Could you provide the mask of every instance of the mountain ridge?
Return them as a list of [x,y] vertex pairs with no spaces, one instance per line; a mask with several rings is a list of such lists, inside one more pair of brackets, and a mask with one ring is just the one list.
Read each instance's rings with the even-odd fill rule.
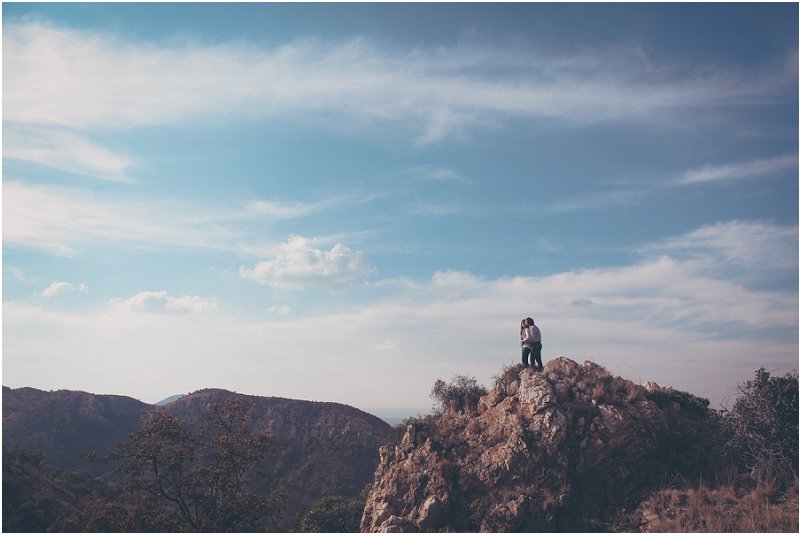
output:
[[378,448],[390,431],[390,426],[377,417],[354,407],[338,403],[297,400],[279,397],[252,396],[221,389],[203,389],[189,394],[165,406],[150,405],[126,396],[96,395],[79,391],[63,390],[48,392],[28,387],[13,389],[3,386],[3,444],[22,446],[32,452],[39,452],[56,469],[84,471],[112,480],[116,477],[113,466],[92,462],[79,454],[95,450],[99,456],[108,455],[135,430],[139,429],[142,416],[152,410],[166,410],[193,429],[202,425],[212,406],[234,398],[246,398],[252,405],[251,430],[276,437],[275,453],[266,460],[267,476],[263,482],[271,490],[282,492],[286,497],[283,523],[277,527],[288,529],[297,515],[307,510],[317,500],[326,494],[348,496],[356,496],[372,478],[378,459]]

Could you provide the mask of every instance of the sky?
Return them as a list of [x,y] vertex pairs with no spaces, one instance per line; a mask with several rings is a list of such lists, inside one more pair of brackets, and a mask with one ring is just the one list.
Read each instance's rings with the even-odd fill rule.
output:
[[762,367],[779,374],[798,368],[798,82],[798,4],[311,4],[3,3],[3,203],[2,384],[124,395],[150,402],[212,386],[253,395],[340,402],[389,418],[430,411],[434,380],[468,374],[489,387],[503,366],[520,362],[520,318],[532,316],[543,333],[543,359],[591,360],[636,383],[651,381],[709,398],[714,406],[733,402],[737,387]]

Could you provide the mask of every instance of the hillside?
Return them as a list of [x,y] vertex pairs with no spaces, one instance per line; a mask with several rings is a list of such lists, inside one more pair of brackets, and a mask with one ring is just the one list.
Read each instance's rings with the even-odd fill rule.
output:
[[132,398],[112,395],[97,395],[84,392],[64,390],[46,392],[31,388],[11,389],[3,386],[3,444],[22,445],[31,453],[41,453],[52,467],[67,470],[84,470],[97,475],[111,476],[114,470],[109,466],[90,462],[79,455],[94,449],[99,455],[106,455],[112,451],[115,445],[127,439],[129,434],[139,427],[141,417],[150,406]]
[[[236,397],[246,397],[253,407],[252,430],[274,436],[276,451],[268,460],[264,486],[286,495],[281,528],[291,527],[299,514],[305,512],[322,496],[328,494],[347,496],[356,496],[371,479],[378,460],[378,449],[390,430],[389,425],[377,418],[352,407],[334,403],[324,403],[269,397],[245,396],[222,390],[203,390],[186,396],[163,407],[192,428],[204,421],[211,405]],[[70,391],[46,392],[30,388],[12,389],[3,387],[3,445],[20,445],[33,454],[40,452],[51,469],[87,471],[111,480],[115,477],[113,467],[102,463],[92,463],[79,455],[92,450],[104,455],[112,451],[115,445],[126,440],[129,434],[140,427],[140,416],[154,407],[126,397],[99,395]]]
[[705,399],[677,396],[651,383],[647,388],[613,376],[591,361],[581,365],[562,357],[549,362],[541,374],[528,370],[499,376],[497,386],[472,406],[459,407],[455,398],[439,417],[411,422],[398,443],[381,448],[381,458],[362,518],[362,532],[505,531],[583,531],[600,529],[589,519],[603,520],[605,513],[643,498],[666,474],[695,473],[702,468],[709,450]]
[[[272,490],[284,493],[287,497],[284,512],[286,526],[294,522],[296,514],[305,511],[323,495],[355,496],[371,481],[378,458],[378,449],[389,433],[390,426],[378,418],[352,407],[335,403],[313,402],[271,397],[244,396],[253,404],[252,431],[274,436],[277,440],[275,455],[269,458],[267,465]],[[212,404],[219,403],[238,395],[224,390],[201,390],[168,404],[167,410],[190,426],[197,426]]]

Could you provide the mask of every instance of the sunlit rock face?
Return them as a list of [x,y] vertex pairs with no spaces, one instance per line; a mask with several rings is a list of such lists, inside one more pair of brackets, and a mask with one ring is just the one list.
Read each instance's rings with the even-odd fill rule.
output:
[[666,437],[675,431],[676,403],[662,408],[650,399],[646,388],[615,376],[591,361],[580,365],[562,356],[548,363],[542,373],[526,370],[502,380],[472,408],[462,411],[447,409],[435,424],[411,424],[398,444],[383,447],[360,527],[367,532],[489,531],[493,532],[554,530],[577,525],[566,518],[574,511],[589,512],[632,494],[662,472]]

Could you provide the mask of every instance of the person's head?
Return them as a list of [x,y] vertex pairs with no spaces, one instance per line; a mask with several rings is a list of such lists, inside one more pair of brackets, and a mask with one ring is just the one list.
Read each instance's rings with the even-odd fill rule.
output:
[[521,329],[523,329],[528,326],[528,322],[527,318],[525,318],[521,320]]
[[525,319],[527,325],[530,326],[534,325],[534,321],[531,317],[527,317],[526,320]]

